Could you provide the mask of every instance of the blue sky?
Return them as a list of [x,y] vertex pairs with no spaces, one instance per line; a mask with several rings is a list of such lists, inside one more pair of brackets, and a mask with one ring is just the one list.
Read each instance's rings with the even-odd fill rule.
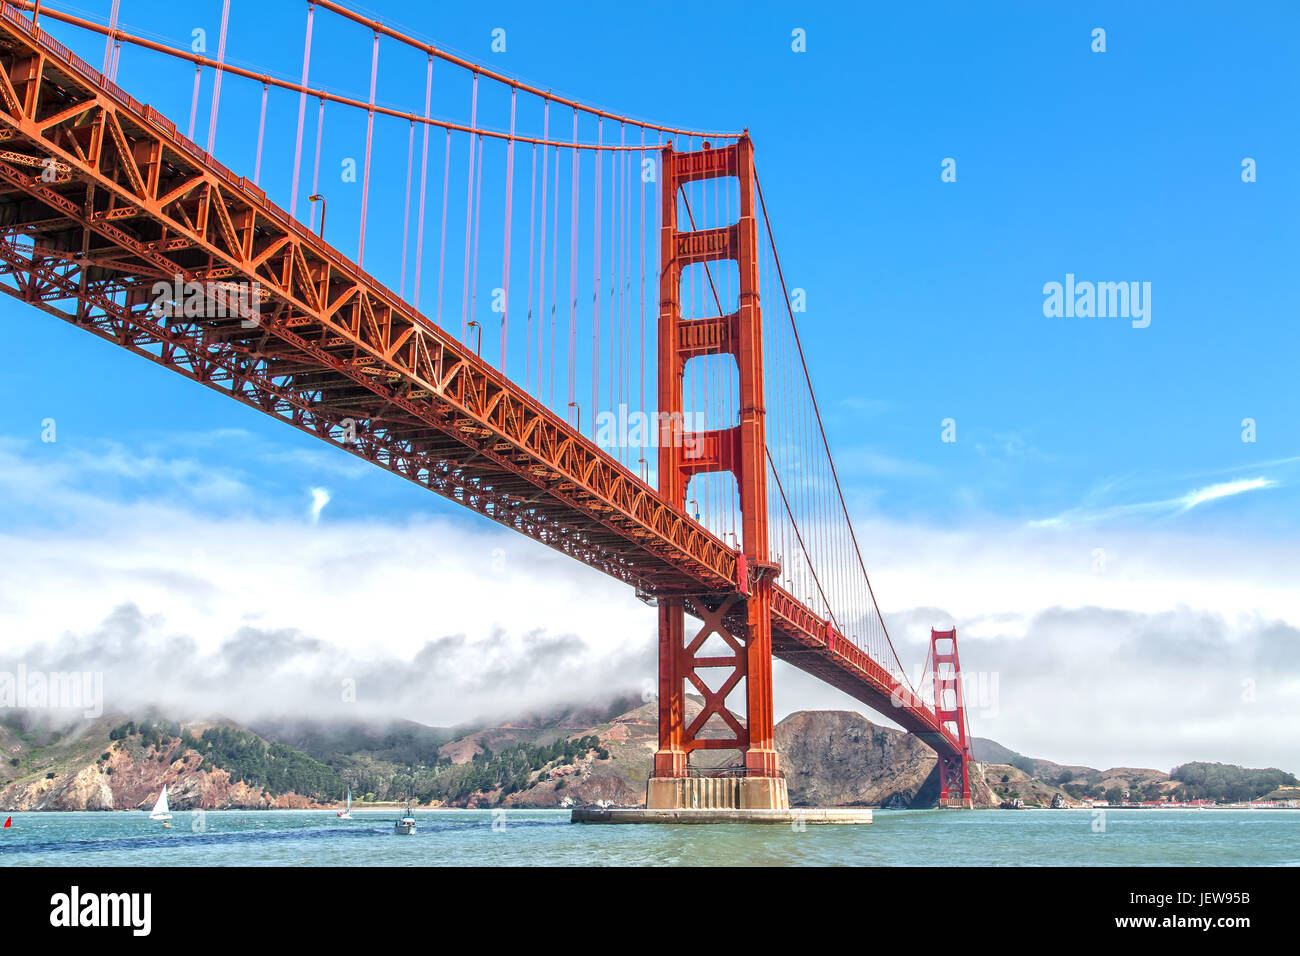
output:
[[[1034,4],[1003,4],[994,12],[919,6],[861,16],[804,5],[756,4],[744,19],[584,9],[581,25],[513,4],[474,14],[455,5],[425,12],[376,4],[373,13],[499,70],[611,108],[664,123],[751,130],[786,270],[809,297],[802,331],[836,450],[862,504],[938,524],[995,515],[1037,521],[1078,507],[1158,501],[1240,477],[1272,479],[1277,486],[1185,514],[1184,522],[1228,522],[1264,535],[1295,530],[1298,463],[1263,465],[1300,454],[1300,403],[1292,382],[1295,254],[1300,248],[1296,125],[1282,120],[1300,93],[1292,10],[1280,5],[1238,15],[1205,5],[1181,5],[1178,17],[1120,4],[1066,14]],[[292,442],[303,439],[129,361],[97,343],[7,304],[16,317],[4,396],[14,437],[31,436],[31,421],[56,413],[66,429],[163,431],[239,424]],[[1151,282],[1152,323],[1140,330],[1117,318],[1044,318],[1042,286],[1069,273],[1081,280]],[[305,5],[233,3],[230,57],[296,74]],[[320,19],[315,39],[318,82],[365,98],[369,62],[366,32]],[[215,48],[221,3],[194,4],[180,14],[144,0],[127,0],[122,22],[180,42],[199,24]],[[170,90],[131,72],[150,63],[129,47],[122,57],[122,83],[186,122],[189,71],[173,64]],[[385,45],[381,53],[379,101],[419,107],[422,64]],[[226,78],[219,155],[238,170],[248,148],[229,117],[257,99],[257,85]],[[394,271],[398,222],[371,224],[371,269]],[[132,388],[111,403],[85,401],[118,365],[132,373]],[[58,352],[73,364],[56,388],[41,388],[43,356]],[[361,190],[336,193],[340,228]],[[102,40],[89,37],[78,46],[94,64],[102,60]],[[403,164],[406,128],[396,121],[387,128]],[[1258,182],[1241,182],[1241,158],[1257,160]],[[807,30],[807,53],[792,53],[790,30]],[[940,182],[940,161],[957,160],[957,182]],[[507,29],[506,53],[488,49],[495,27]],[[288,174],[283,160],[265,174],[273,191]],[[957,443],[940,442],[941,420],[957,422]],[[1089,49],[1095,26],[1107,29],[1106,53]],[[1243,444],[1241,420],[1257,421],[1257,442]],[[197,138],[203,141],[210,85],[204,85]],[[282,93],[290,128],[297,102]],[[365,127],[330,118],[353,136]]]
[[[750,131],[786,273],[809,297],[800,329],[852,509],[866,528],[909,528],[916,539],[968,533],[989,561],[1019,562],[1025,539],[1086,564],[1094,547],[1173,541],[1163,553],[1286,548],[1300,524],[1300,400],[1295,389],[1297,263],[1300,259],[1300,128],[1293,118],[1300,95],[1300,10],[1282,2],[1235,9],[1213,4],[905,4],[846,10],[820,4],[670,5],[580,4],[568,15],[530,3],[418,5],[368,0],[373,15],[493,68],[590,103],[660,123]],[[201,521],[302,517],[314,486],[331,489],[323,521],[393,522],[438,516],[471,531],[484,525],[437,498],[9,299],[0,302],[9,347],[0,387],[0,439],[15,463],[87,467],[96,493],[118,504],[164,499]],[[231,58],[297,77],[306,4],[233,2]],[[1122,318],[1045,317],[1043,286],[1069,274],[1080,280],[1151,283],[1151,325],[1138,329]],[[368,82],[369,35],[336,25],[318,35],[319,83],[364,99]],[[215,50],[220,0],[185,5],[123,0],[123,23],[181,44],[201,25]],[[186,125],[192,72],[173,64],[166,83],[129,47],[122,55],[119,83]],[[890,592],[893,539],[885,529],[862,544],[885,609],[931,606],[962,615],[939,580],[923,601],[902,581]],[[420,108],[424,61],[382,48],[378,101]],[[366,265],[396,288],[401,222],[372,218]],[[0,516],[9,531],[66,530],[72,514],[11,499]],[[1232,601],[1210,610],[1228,616],[1267,606],[1278,617],[1291,608],[1251,595],[1250,570],[1219,568],[1241,586]],[[227,78],[221,116],[256,119],[257,87]],[[218,158],[251,176],[251,145],[223,122]],[[326,161],[354,150],[365,123],[342,120],[327,128]],[[405,164],[406,127],[398,122],[379,130],[380,155]],[[98,66],[104,42],[53,26],[54,33]],[[360,195],[337,188],[330,218],[344,224]],[[273,198],[288,206],[285,163],[265,173]],[[291,148],[297,100],[271,135]],[[398,176],[377,182],[376,209],[402,189]],[[58,443],[38,442],[45,417],[57,419]],[[1198,595],[1173,589],[1166,604],[1198,606]],[[506,53],[490,52],[492,29],[507,30]],[[941,161],[956,159],[957,182],[941,182]],[[957,442],[940,441],[944,418],[956,420]],[[1241,181],[1243,158],[1256,160],[1257,182]],[[1242,419],[1256,420],[1257,442],[1242,442]],[[806,30],[807,52],[790,50],[794,28]],[[1106,604],[1104,597],[1071,595],[1061,604]],[[206,139],[206,78],[196,140]],[[1106,30],[1106,52],[1090,50],[1096,27]],[[136,464],[108,468],[116,448]],[[105,19],[108,2],[79,1]],[[504,127],[497,101],[484,122]]]

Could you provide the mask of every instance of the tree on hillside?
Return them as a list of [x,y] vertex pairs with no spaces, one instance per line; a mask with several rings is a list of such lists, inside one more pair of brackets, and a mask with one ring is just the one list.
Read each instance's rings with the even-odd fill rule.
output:
[[1276,768],[1254,769],[1218,763],[1195,762],[1175,767],[1169,777],[1185,785],[1184,789],[1193,795],[1192,799],[1208,799],[1224,802],[1240,802],[1255,799],[1285,785],[1295,785],[1297,781],[1294,775]]

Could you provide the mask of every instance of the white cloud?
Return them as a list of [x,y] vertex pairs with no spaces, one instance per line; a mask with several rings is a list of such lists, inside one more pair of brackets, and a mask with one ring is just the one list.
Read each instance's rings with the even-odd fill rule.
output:
[[[119,461],[103,467],[141,473],[152,488],[163,475],[178,485],[161,499],[101,496],[94,454],[70,462],[0,450],[0,484],[23,499],[25,520],[0,535],[0,658],[102,666],[108,706],[148,700],[245,716],[270,712],[325,716],[339,712],[341,680],[357,679],[357,710],[440,724],[639,688],[655,676],[655,612],[636,601],[630,589],[530,540],[474,518],[346,521],[304,525],[288,503],[280,516],[197,513],[211,501],[182,493],[186,482],[212,482],[203,468]],[[986,523],[979,528],[936,528],[867,518],[855,527],[903,663],[913,671],[925,657],[929,627],[957,624],[965,671],[998,680],[999,714],[972,713],[974,731],[1034,756],[1087,764],[1169,766],[1189,758],[1300,767],[1293,730],[1300,722],[1300,679],[1294,667],[1300,594],[1293,584],[1300,544],[1085,527],[1047,530]],[[860,705],[801,673],[778,664],[775,701],[778,718],[795,709]],[[1244,706],[1240,682],[1254,679],[1258,700]]]
[[1254,491],[1278,486],[1280,482],[1271,478],[1259,477],[1250,479],[1239,479],[1198,488],[1172,498],[1095,508],[1073,508],[1049,518],[1030,521],[1030,527],[1049,528],[1064,528],[1118,519],[1160,514],[1182,514],[1205,503]]
[[[179,511],[126,515],[119,526],[103,531],[36,531],[0,536],[0,633],[5,651],[93,661],[112,646],[122,658],[105,679],[109,707],[150,698],[193,706],[199,698],[210,708],[235,715],[299,707],[315,715],[334,711],[341,679],[370,675],[357,686],[360,709],[440,724],[553,700],[634,688],[653,671],[654,614],[622,586],[532,541],[506,531],[445,520],[304,525],[283,521],[202,518]],[[234,647],[250,652],[263,643],[276,666],[242,669],[223,664]],[[410,685],[410,693],[387,693],[394,684]]]
[[1189,492],[1180,499],[1183,511],[1189,510],[1205,502],[1240,494],[1250,491],[1276,486],[1277,481],[1261,477],[1252,479],[1242,479],[1216,484]]
[[313,523],[318,523],[323,508],[331,501],[331,494],[327,489],[320,487],[312,487],[310,490],[312,501],[310,508],[310,516]]

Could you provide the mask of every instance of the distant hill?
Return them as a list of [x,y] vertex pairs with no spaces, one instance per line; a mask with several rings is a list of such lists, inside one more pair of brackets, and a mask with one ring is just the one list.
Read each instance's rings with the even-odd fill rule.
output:
[[1113,802],[1126,799],[1132,802],[1158,800],[1168,797],[1180,800],[1208,799],[1223,802],[1239,802],[1265,797],[1283,787],[1297,785],[1296,776],[1276,768],[1252,769],[1234,765],[1195,763],[1184,764],[1167,773],[1155,769],[1122,767],[1100,770],[1084,766],[1058,764],[1051,761],[1027,757],[986,738],[972,738],[972,754],[978,762],[1008,767],[1018,773],[990,773],[992,786],[1000,796],[1049,801],[1057,791],[1068,801],[1103,799]]
[[[614,697],[606,702],[454,727],[432,727],[404,720],[384,724],[267,719],[248,729],[225,719],[179,723],[160,717],[109,716],[63,729],[48,728],[19,713],[0,720],[0,809],[145,809],[166,783],[175,810],[334,806],[349,787],[359,804],[406,800],[408,792],[423,806],[497,807],[553,807],[602,801],[631,806],[642,802],[657,743],[657,703]],[[810,711],[793,713],[776,725],[775,740],[793,805],[934,807],[939,794],[935,754],[915,737],[844,711]],[[971,783],[977,807],[1013,800],[1044,807],[1057,798],[1075,806],[1084,798],[1128,799],[1195,798],[1242,800],[1277,792],[1293,799],[1296,777],[1276,769],[1252,770],[1220,764],[1187,764],[1170,774],[1151,769],[1074,767],[1025,756],[988,739],[971,741],[977,765]],[[696,765],[717,766],[735,756],[724,751],[698,751]],[[687,696],[686,721],[697,717],[703,701]]]
[[116,714],[63,730],[53,729],[12,716],[0,724],[0,745],[6,758],[0,764],[0,807],[10,810],[73,810],[148,809],[166,783],[173,808],[300,808],[314,805],[314,796],[327,789],[333,791],[342,782],[331,768],[284,745],[266,740],[227,721],[191,723],[183,726],[157,718],[128,719]]
[[1181,765],[1171,770],[1170,779],[1195,798],[1223,801],[1247,801],[1287,788],[1294,790],[1297,785],[1296,776],[1276,768],[1254,769],[1219,763],[1196,762]]
[[970,741],[973,755],[976,761],[1019,766],[1019,762],[1031,764],[1032,760],[987,738],[972,737]]

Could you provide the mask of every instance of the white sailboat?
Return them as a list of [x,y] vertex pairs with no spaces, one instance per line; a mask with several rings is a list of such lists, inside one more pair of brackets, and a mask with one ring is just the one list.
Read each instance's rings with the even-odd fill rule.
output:
[[337,812],[337,819],[352,819],[350,813],[352,802],[351,792],[349,787],[346,797],[346,806],[344,810]]
[[149,814],[149,819],[167,822],[172,819],[167,800],[167,789],[165,783],[157,801]]

